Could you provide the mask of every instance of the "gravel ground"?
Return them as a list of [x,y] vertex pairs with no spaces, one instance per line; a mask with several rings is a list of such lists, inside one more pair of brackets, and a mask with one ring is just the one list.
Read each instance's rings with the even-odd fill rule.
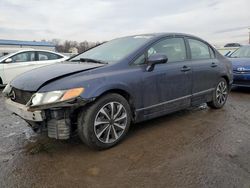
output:
[[149,121],[134,125],[129,132],[128,136],[122,143],[111,149],[104,151],[94,151],[89,149],[76,137],[67,141],[48,139],[40,135],[35,135],[23,120],[13,115],[5,109],[3,99],[0,93],[0,187],[85,187],[186,187],[194,187],[229,188],[233,187],[250,188],[250,89],[238,89],[231,92],[228,102],[222,110],[213,110],[205,106],[182,111]]

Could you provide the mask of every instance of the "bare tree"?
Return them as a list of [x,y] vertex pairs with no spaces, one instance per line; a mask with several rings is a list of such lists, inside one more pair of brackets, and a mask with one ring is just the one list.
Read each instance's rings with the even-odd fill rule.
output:
[[84,40],[86,41],[80,42],[67,40],[62,42],[60,39],[52,39],[52,40],[48,42],[52,42],[55,45],[56,51],[64,53],[69,53],[70,49],[75,48],[79,49],[78,50],[78,53],[81,53],[85,51],[98,45],[103,44],[99,42],[91,42]]

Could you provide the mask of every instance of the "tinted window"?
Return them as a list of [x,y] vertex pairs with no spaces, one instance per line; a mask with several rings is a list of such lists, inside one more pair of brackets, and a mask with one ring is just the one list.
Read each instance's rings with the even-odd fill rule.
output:
[[167,38],[169,39],[165,39],[153,45],[148,51],[148,57],[153,54],[158,53],[165,54],[168,58],[168,62],[182,61],[186,59],[186,50],[184,40],[181,38]]
[[12,58],[12,62],[24,62],[35,61],[35,52],[22,52],[24,53],[20,53],[11,57]]
[[41,61],[49,60],[53,60],[57,59],[62,58],[62,57],[56,54],[47,52],[38,52],[38,60]]
[[204,43],[200,41],[192,39],[188,39],[191,50],[191,53],[192,59],[208,59],[210,58],[210,54],[208,45],[207,45]]

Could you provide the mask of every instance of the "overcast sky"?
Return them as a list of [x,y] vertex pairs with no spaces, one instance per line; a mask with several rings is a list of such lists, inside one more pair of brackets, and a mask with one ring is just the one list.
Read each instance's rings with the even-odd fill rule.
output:
[[203,38],[214,44],[222,44],[228,42],[235,42],[248,43],[248,27],[250,27],[250,0],[153,0],[149,1],[145,0],[0,0],[0,39],[7,39],[32,40],[51,39],[56,38],[64,40],[89,41],[100,41],[109,40],[116,37],[134,34],[157,32],[178,32],[194,34]]

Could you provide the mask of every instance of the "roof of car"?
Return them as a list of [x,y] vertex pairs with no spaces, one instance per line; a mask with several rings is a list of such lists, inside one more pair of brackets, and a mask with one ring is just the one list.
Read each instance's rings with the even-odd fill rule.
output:
[[47,52],[57,54],[64,57],[68,57],[66,55],[56,52],[47,50],[35,49],[22,49],[8,54],[5,56],[4,57],[8,58],[9,57],[22,52],[32,51],[36,51]]
[[199,38],[195,36],[194,35],[182,33],[179,33],[175,32],[177,33],[173,32],[163,32],[161,33],[148,33],[144,34],[132,35],[133,36],[150,36],[150,35],[155,37],[168,36],[176,35],[181,36],[179,35],[183,36],[187,36]]
[[53,43],[41,41],[37,42],[39,41],[24,41],[14,40],[10,40],[0,39],[0,45],[15,45],[30,46],[40,46],[55,47],[55,45]]
[[182,33],[174,32],[163,32],[161,33],[151,33],[141,34],[135,35],[131,35],[131,37],[140,36],[152,36],[152,38],[158,38],[170,36],[182,36],[195,38],[206,42],[206,41],[201,38],[194,35]]

